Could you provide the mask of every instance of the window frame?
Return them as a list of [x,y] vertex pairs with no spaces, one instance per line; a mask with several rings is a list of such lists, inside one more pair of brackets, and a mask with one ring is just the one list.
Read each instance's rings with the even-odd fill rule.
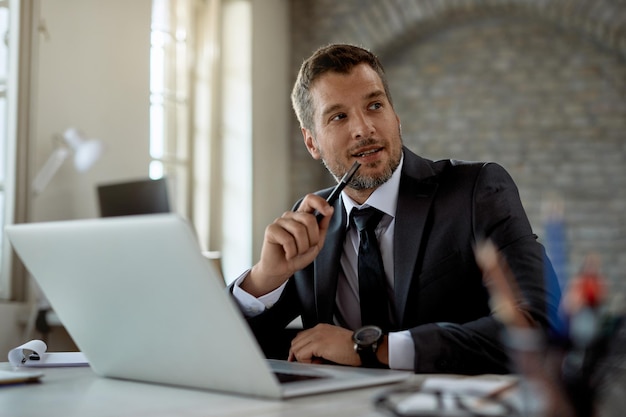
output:
[[24,24],[22,3],[18,0],[0,0],[0,7],[8,10],[8,24],[6,35],[2,34],[3,38],[7,39],[6,79],[0,79],[0,94],[5,101],[4,116],[4,124],[0,119],[0,145],[2,149],[0,155],[3,159],[3,171],[0,177],[0,234],[0,300],[4,301],[24,298],[24,293],[14,278],[13,269],[13,252],[10,244],[4,232],[4,226],[15,222],[15,210],[17,199],[16,191],[17,175],[17,144],[19,116],[20,79],[20,50],[21,46],[20,35],[26,32],[21,28]]

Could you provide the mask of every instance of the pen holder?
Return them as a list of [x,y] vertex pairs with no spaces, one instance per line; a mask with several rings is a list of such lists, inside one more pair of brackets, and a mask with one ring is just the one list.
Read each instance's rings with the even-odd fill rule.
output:
[[504,331],[503,338],[515,371],[522,377],[520,404],[516,407],[524,417],[537,416],[584,417],[600,416],[605,417],[621,417],[626,406],[626,397],[624,391],[626,384],[626,321],[623,316],[599,316],[597,326],[598,331],[583,343],[577,343],[571,334],[567,339],[547,340],[539,330],[531,328],[507,327]]
[[565,362],[564,366],[564,384],[570,385],[569,390],[572,400],[575,404],[582,399],[576,397],[575,391],[581,393],[590,400],[589,404],[582,403],[581,407],[587,407],[588,415],[607,417],[622,417],[626,408],[626,362],[626,320],[623,314],[609,314],[604,316],[600,324],[600,332],[596,340],[585,352],[585,360],[579,380],[573,377],[577,374],[572,375],[572,370],[568,368],[569,375],[565,374]]
[[576,413],[560,380],[560,366],[562,355],[548,347],[544,335],[540,330],[529,327],[521,327],[509,326],[504,329],[503,339],[509,353],[513,368],[521,376],[519,403],[516,408],[523,417],[547,416],[576,417]]

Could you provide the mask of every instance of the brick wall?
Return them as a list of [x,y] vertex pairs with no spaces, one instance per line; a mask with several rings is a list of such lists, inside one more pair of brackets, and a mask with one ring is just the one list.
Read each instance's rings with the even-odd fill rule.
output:
[[[537,234],[545,241],[544,224],[546,203],[563,202],[569,260],[565,275],[576,273],[586,253],[597,252],[602,256],[604,273],[618,292],[626,292],[626,4],[617,0],[585,0],[541,1],[400,0],[392,1],[362,0],[292,0],[293,77],[303,59],[317,47],[332,42],[349,42],[367,47],[379,54],[387,71],[396,108],[401,119],[405,144],[420,155],[431,159],[448,158],[495,161],[507,168],[519,186],[522,200]],[[323,166],[310,158],[303,145],[294,117],[292,156],[292,198],[333,183]]]

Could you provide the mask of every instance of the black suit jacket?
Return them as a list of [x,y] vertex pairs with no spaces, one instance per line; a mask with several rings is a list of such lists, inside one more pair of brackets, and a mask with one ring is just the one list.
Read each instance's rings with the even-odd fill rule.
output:
[[[415,372],[449,372],[470,374],[509,371],[507,354],[501,342],[502,325],[492,316],[488,303],[488,294],[482,282],[482,276],[474,258],[473,246],[479,239],[490,238],[507,260],[516,277],[523,299],[519,303],[530,318],[547,328],[546,299],[543,271],[545,254],[532,231],[513,180],[503,168],[494,163],[473,163],[450,160],[432,161],[423,159],[405,148],[397,208],[394,242],[394,298],[396,330],[410,330],[416,351]],[[277,303],[270,309],[248,321],[262,346],[267,346],[276,341],[279,331],[300,314],[305,328],[312,327],[319,323],[333,323],[336,290],[347,217],[342,204],[338,199],[323,249],[312,264],[293,275]],[[325,198],[332,189],[317,192]]]

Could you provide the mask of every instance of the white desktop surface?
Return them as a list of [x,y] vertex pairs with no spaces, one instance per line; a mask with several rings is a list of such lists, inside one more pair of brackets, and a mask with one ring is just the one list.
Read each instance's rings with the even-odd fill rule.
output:
[[[208,416],[260,416],[264,417],[283,416],[306,417],[323,416],[385,416],[373,407],[372,398],[390,385],[373,387],[303,397],[280,401],[269,400],[190,389],[97,377],[89,367],[38,369],[45,373],[40,382],[5,386],[0,386],[0,415],[9,417],[75,417],[132,417],[137,416],[148,417],[175,416],[179,417]],[[12,369],[8,363],[0,363],[0,369]]]

